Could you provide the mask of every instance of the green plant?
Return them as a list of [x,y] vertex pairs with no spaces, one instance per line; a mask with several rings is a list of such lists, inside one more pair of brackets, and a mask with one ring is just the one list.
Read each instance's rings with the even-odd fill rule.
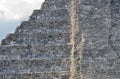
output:
[[52,38],[53,36],[54,35],[49,35],[48,38]]
[[14,42],[17,40],[14,38],[10,39]]

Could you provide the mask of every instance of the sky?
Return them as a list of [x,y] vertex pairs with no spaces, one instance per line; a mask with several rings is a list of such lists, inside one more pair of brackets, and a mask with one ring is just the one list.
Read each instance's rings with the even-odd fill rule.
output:
[[34,9],[39,9],[41,8],[41,4],[45,1],[43,0],[0,0],[0,40],[4,39],[7,34],[12,33],[14,32],[16,27],[19,26],[22,21],[28,20],[28,18],[32,13]]

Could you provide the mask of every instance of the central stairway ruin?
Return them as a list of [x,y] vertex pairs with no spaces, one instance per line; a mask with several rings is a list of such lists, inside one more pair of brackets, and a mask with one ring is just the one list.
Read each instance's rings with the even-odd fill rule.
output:
[[70,73],[70,68],[71,64],[70,53],[74,44],[70,43],[71,39],[71,34],[72,34],[71,30],[70,9],[70,0],[46,0],[43,4],[41,10],[34,10],[33,14],[31,15],[29,20],[27,21],[22,22],[20,26],[17,27],[15,33],[9,34],[3,41],[2,39],[2,44],[0,47],[0,79],[69,79],[71,74]]

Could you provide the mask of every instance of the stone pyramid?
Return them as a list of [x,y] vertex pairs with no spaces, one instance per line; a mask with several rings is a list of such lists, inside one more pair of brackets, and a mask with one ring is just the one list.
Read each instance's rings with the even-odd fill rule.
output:
[[69,79],[70,74],[70,53],[72,46],[71,44],[67,44],[70,42],[70,28],[71,30],[70,23],[70,17],[68,8],[69,0],[46,0],[43,4],[41,10],[34,10],[33,14],[31,15],[29,20],[27,21],[22,22],[20,26],[16,28],[16,29],[15,33],[14,33],[7,35],[5,39],[3,40],[2,41],[2,45],[0,48],[0,79]]
[[34,10],[28,21],[22,22],[20,26],[17,27],[15,33],[10,34],[6,36],[6,38],[2,40],[2,43],[0,47],[0,79],[120,79],[120,32],[119,34],[120,28],[119,24],[120,10],[119,12],[120,6],[120,0],[45,0],[40,10]]

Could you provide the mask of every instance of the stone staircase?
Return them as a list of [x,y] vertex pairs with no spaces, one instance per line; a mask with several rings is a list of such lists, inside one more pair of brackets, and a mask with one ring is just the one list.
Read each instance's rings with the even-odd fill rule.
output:
[[22,22],[20,26],[17,27],[15,33],[14,33],[7,35],[5,39],[3,39],[0,48],[0,79],[69,79],[70,75],[70,53],[72,46],[72,44],[69,44],[71,36],[70,28],[70,24],[69,5],[68,7],[69,2],[68,1],[70,0],[46,0],[43,4],[41,10],[34,10],[33,14],[31,15],[29,20],[27,21]]

